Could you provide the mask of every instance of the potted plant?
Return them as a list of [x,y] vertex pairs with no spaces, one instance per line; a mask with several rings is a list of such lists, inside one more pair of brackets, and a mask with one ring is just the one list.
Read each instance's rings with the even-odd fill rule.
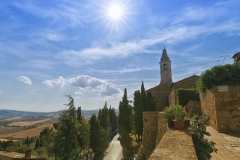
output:
[[173,128],[174,126],[174,122],[173,121],[174,119],[173,108],[171,105],[170,107],[166,107],[163,113],[164,118],[167,119],[168,127]]
[[176,129],[185,129],[184,120],[184,118],[185,114],[182,106],[180,105],[176,105],[174,106],[173,107],[173,113],[175,118],[174,123],[175,130]]

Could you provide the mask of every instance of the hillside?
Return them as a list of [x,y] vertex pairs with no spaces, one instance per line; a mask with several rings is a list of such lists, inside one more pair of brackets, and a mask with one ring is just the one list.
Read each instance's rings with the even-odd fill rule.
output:
[[[18,117],[23,117],[34,116],[47,117],[51,117],[60,115],[62,112],[63,111],[49,112],[36,112],[24,111],[12,110],[0,109],[0,120],[7,119],[5,118]],[[82,110],[82,115],[85,116],[92,116],[90,115],[95,114],[97,115],[99,110]],[[118,114],[118,110],[117,109],[115,110],[116,114]]]

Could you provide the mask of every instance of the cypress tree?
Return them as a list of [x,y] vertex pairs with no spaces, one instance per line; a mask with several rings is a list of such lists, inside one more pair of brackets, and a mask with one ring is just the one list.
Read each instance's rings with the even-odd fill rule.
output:
[[142,122],[143,116],[143,107],[142,103],[141,94],[139,90],[134,92],[134,104],[133,102],[134,106],[134,126],[135,134],[137,135],[136,140],[138,143],[139,146],[142,138],[143,126],[143,120]]
[[152,92],[148,92],[147,95],[147,100],[148,108],[149,110],[147,111],[155,111],[156,102],[154,98],[151,93]]
[[122,139],[120,142],[123,149],[123,156],[125,157],[132,158],[133,156],[133,149],[131,144],[132,140],[132,139],[129,134],[131,133],[132,127],[131,122],[132,124],[132,109],[127,98],[127,92],[126,88],[125,88],[123,97],[119,104],[119,123],[118,121],[119,135],[120,135]]
[[141,91],[141,97],[143,109],[143,111],[149,111],[149,108],[148,107],[146,94],[143,81],[142,80]]

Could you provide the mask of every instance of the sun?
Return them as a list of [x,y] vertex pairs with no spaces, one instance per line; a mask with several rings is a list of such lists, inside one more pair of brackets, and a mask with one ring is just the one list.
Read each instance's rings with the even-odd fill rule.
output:
[[131,19],[131,15],[133,15],[133,5],[131,4],[131,0],[104,0],[100,1],[100,0],[94,3],[99,6],[99,10],[96,10],[99,17],[95,18],[102,21],[101,22],[99,25],[105,24],[105,29],[101,32],[106,33],[106,31],[110,34],[114,34],[115,37],[122,34],[124,31],[130,28],[129,23]]
[[124,13],[123,11],[123,7],[119,4],[115,3],[113,4],[111,4],[107,10],[107,13],[108,17],[112,19],[113,20],[117,20],[122,18]]

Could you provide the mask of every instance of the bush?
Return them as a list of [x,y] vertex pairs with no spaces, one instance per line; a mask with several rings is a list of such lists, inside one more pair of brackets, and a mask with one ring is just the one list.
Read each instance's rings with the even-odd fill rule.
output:
[[212,152],[216,152],[217,154],[217,150],[215,147],[215,142],[211,141],[207,141],[209,140],[203,137],[206,135],[206,136],[210,136],[210,133],[206,131],[206,126],[208,123],[206,117],[200,116],[196,116],[195,114],[191,120],[191,128],[189,129],[192,136],[193,141],[195,149],[196,149],[197,156],[199,160],[204,160],[209,159],[212,157],[211,154]]
[[166,107],[164,110],[163,115],[165,119],[169,120],[173,120],[175,117],[174,118],[173,108],[171,105],[170,107]]
[[228,64],[221,66],[215,66],[209,70],[206,70],[200,77],[197,82],[197,87],[199,91],[204,91],[213,87],[213,86],[226,85],[240,85],[240,63],[235,63],[231,65],[229,64]]
[[200,100],[198,91],[196,90],[198,89],[178,89],[177,92],[177,103],[180,105],[184,106],[191,100],[195,101],[199,101]]
[[173,107],[172,111],[173,109],[173,115],[174,113],[175,120],[183,120],[185,115],[185,113],[182,106],[180,105],[171,106]]

